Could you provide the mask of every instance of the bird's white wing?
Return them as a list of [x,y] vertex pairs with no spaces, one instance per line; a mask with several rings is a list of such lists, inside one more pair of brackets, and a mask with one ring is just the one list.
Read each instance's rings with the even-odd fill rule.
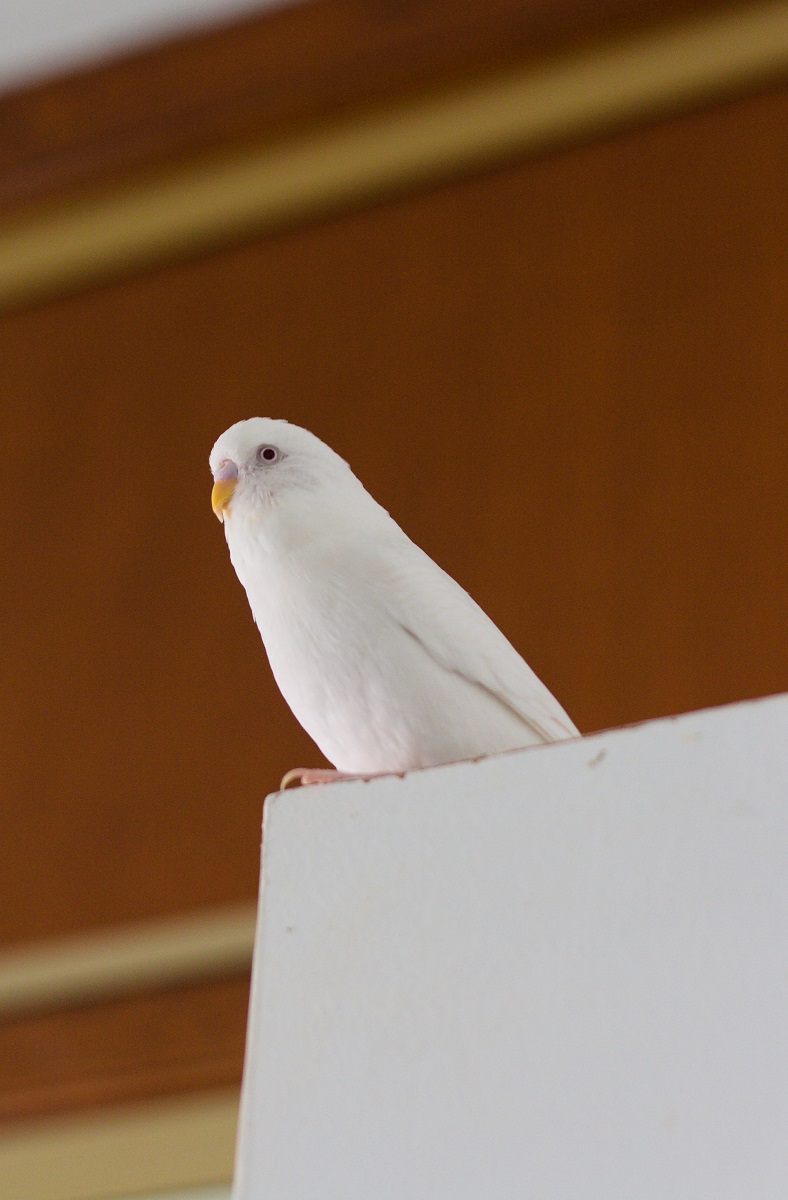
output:
[[[517,715],[542,741],[549,742],[579,736],[578,730],[556,699],[493,622],[462,587],[412,542],[408,539],[396,555],[397,569],[389,574],[387,591],[389,616],[441,667],[486,691]],[[395,558],[387,556],[387,566],[391,568]]]

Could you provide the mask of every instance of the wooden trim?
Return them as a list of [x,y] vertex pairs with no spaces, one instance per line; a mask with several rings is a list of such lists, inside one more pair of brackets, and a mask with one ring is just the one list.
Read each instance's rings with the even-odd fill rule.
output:
[[154,987],[191,983],[234,974],[250,968],[256,917],[255,905],[241,905],[199,914],[191,914],[125,929],[111,929],[98,933],[30,946],[0,954],[0,1019],[65,1005],[85,1004]]
[[538,59],[594,40],[725,7],[719,0],[422,0],[394,4],[364,0],[321,0],[241,19],[230,25],[180,38],[41,85],[0,97],[0,207],[6,209],[80,187],[103,184],[142,167],[149,169],[210,152],[231,142],[267,139],[352,109],[443,86],[468,76]]
[[33,1200],[108,1200],[112,1197],[229,1182],[232,1174],[239,1094],[234,1089],[175,1103],[162,1102],[99,1117],[53,1121],[0,1138],[0,1175],[4,1195]]
[[249,991],[249,970],[242,973],[172,987],[152,986],[102,1000],[8,1016],[0,1025],[0,1130],[62,1115],[114,1109],[237,1087],[241,1081]]
[[140,180],[123,188],[57,207],[9,225],[0,239],[0,304],[11,305],[180,254],[188,254],[239,236],[266,231],[285,223],[320,216],[409,187],[427,183],[576,138],[778,78],[788,69],[788,0],[768,3],[656,30],[610,46],[579,52],[537,67],[527,66],[364,115],[349,117],[292,137],[266,143]]

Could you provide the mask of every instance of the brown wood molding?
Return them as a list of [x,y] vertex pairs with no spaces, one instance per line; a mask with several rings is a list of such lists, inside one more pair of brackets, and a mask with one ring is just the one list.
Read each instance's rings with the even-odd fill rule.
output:
[[543,56],[607,36],[655,25],[673,18],[729,9],[729,5],[707,0],[435,0],[322,0],[287,8],[141,51],[96,67],[0,97],[0,212],[81,187],[106,183],[126,173],[173,163],[227,144],[269,136],[339,114],[344,110],[444,85],[462,77]]
[[495,72],[467,77],[455,85],[314,122],[288,134],[241,145],[226,143],[212,154],[126,176],[113,187],[95,188],[22,210],[0,229],[0,306],[14,306],[123,272],[199,252],[232,240],[315,219],[502,162],[541,153],[547,149],[773,84],[788,71],[788,0],[765,1],[675,22]]
[[231,905],[24,946],[0,952],[0,1125],[58,1113],[147,1100],[158,1096],[240,1085],[256,905]]
[[247,972],[230,978],[124,996],[100,1004],[29,1015],[0,1023],[0,1127],[53,1115],[133,1103],[219,1087],[240,1087],[250,978]]
[[247,972],[251,964],[256,916],[256,903],[232,905],[52,940],[27,942],[20,948],[0,949],[0,1020],[64,1006],[77,1006],[158,987],[185,984]]
[[230,1182],[237,1122],[237,1090],[225,1088],[190,1097],[131,1106],[121,1110],[37,1123],[30,1129],[0,1136],[0,1178],[5,1196],[28,1200],[106,1200],[113,1197],[167,1192]]

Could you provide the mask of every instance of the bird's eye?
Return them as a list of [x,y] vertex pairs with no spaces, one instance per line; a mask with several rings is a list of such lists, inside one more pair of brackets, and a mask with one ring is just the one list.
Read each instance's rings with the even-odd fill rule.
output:
[[262,445],[257,452],[258,459],[269,464],[277,462],[281,456],[278,449],[270,445]]

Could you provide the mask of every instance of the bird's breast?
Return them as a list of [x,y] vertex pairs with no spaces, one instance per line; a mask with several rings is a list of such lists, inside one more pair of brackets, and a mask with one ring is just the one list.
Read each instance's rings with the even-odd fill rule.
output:
[[408,648],[397,644],[406,637],[362,586],[325,570],[317,580],[294,563],[285,570],[272,570],[266,578],[252,580],[246,590],[277,684],[295,716],[327,756],[340,769],[362,773],[390,769],[389,762],[412,766],[413,752],[407,702],[403,706],[395,665]]
[[237,571],[245,588],[278,686],[297,719],[337,769],[355,773],[396,772],[519,747],[534,740],[523,722],[482,687],[441,665],[392,614],[391,592],[398,584],[390,569],[372,555],[348,556],[315,548],[310,554],[233,556]]

